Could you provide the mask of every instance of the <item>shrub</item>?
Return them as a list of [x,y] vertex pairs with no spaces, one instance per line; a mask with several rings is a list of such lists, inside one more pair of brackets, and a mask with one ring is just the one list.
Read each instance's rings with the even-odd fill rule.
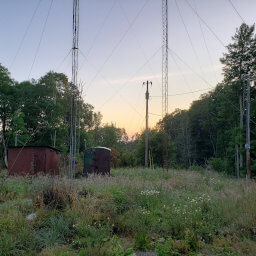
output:
[[54,185],[52,187],[48,188],[46,188],[36,193],[34,197],[34,204],[36,208],[44,208],[51,209],[55,208],[59,210],[63,210],[67,205],[71,205],[76,199],[77,201],[77,193],[74,191],[69,191],[64,188],[58,187]]
[[226,159],[216,158],[211,158],[209,161],[210,166],[216,171],[218,172],[222,172],[227,173],[228,169],[228,163]]

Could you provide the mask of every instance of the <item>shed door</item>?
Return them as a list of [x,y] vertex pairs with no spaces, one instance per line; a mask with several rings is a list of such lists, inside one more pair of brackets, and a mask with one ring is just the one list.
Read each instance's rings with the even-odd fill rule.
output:
[[45,171],[45,168],[46,156],[44,152],[37,153],[39,152],[34,152],[34,173],[43,172]]

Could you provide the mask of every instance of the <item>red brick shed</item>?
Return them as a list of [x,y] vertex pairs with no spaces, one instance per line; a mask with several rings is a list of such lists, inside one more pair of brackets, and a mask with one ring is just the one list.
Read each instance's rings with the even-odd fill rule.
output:
[[9,175],[33,175],[38,173],[51,174],[59,174],[60,155],[60,151],[58,149],[47,146],[27,146],[25,147],[10,147],[8,150],[8,171]]

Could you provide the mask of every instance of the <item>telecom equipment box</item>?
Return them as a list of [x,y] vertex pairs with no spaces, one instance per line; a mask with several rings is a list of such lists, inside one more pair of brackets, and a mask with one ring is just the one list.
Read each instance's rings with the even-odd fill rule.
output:
[[86,176],[93,173],[96,174],[109,175],[110,173],[110,157],[111,149],[104,147],[95,147],[93,148],[89,148],[84,151],[84,162],[83,175]]

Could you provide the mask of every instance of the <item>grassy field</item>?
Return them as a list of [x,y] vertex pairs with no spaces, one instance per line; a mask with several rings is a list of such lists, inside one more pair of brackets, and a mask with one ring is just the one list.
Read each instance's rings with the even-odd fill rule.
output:
[[[46,256],[50,255],[67,256],[75,255],[84,256],[90,256],[111,255],[115,256],[136,255],[147,255],[140,252],[156,252],[151,254],[160,256],[179,255],[256,255],[256,186],[255,182],[240,181],[204,171],[178,171],[172,170],[165,174],[161,169],[153,170],[138,169],[121,169],[111,170],[111,177],[101,177],[93,176],[86,179],[69,180],[61,177],[54,178],[41,176],[32,178],[6,177],[2,170],[0,181],[0,255],[37,255]],[[29,221],[27,216],[32,213],[36,213]]]

